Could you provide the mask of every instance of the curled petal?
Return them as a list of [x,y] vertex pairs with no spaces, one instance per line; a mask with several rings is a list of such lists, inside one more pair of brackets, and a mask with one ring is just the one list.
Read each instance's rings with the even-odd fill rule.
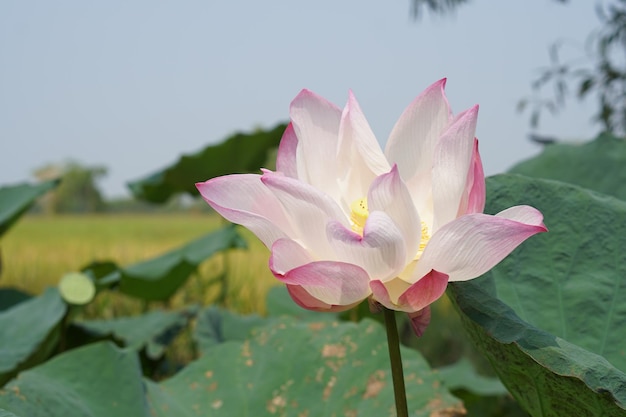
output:
[[529,206],[516,206],[503,211],[495,216],[477,213],[463,216],[441,227],[429,241],[419,261],[413,274],[413,278],[418,278],[433,269],[440,271],[449,275],[449,281],[462,281],[475,278],[490,270],[527,238],[538,233],[546,232],[542,214],[534,208]]
[[336,221],[347,226],[348,222],[347,217],[335,201],[329,196],[311,185],[295,179],[268,172],[262,176],[262,181],[282,205],[299,239],[307,249],[313,251],[319,258],[335,259],[329,246],[326,234],[326,225],[331,221]]
[[373,278],[385,281],[394,277],[401,272],[405,265],[406,253],[405,243],[402,234],[398,228],[387,214],[379,211],[375,211],[370,213],[363,232],[363,237],[337,222],[330,222],[327,227],[328,239],[332,248],[338,259],[360,266]]
[[468,173],[465,191],[457,215],[459,217],[464,214],[481,213],[483,212],[485,204],[486,192],[484,172],[478,148],[478,140],[474,138],[474,147],[471,165]]
[[[272,271],[277,278],[289,286],[291,292],[295,293],[300,301],[308,306],[305,308],[315,309],[319,308],[330,309],[325,306],[351,306],[362,301],[371,294],[369,286],[369,277],[366,271],[355,265],[340,262],[324,261],[316,261],[292,269],[283,274]],[[304,289],[307,295],[318,301],[314,303],[312,299],[305,296]],[[301,290],[293,287],[301,287]]]
[[290,109],[291,123],[298,140],[298,145],[296,154],[299,178],[334,197],[338,197],[337,174],[337,148],[339,128],[341,117],[341,110],[336,106],[325,99],[308,90],[302,90],[291,103]]
[[432,270],[415,283],[409,284],[400,279],[395,279],[386,283],[379,280],[374,280],[370,282],[373,297],[384,306],[390,309],[412,313],[420,311],[427,307],[443,295],[447,286],[448,280],[448,275]]
[[442,135],[435,148],[433,162],[432,181],[434,218],[433,233],[440,227],[456,218],[467,186],[467,178],[472,162],[475,134],[478,112],[478,105],[458,115],[453,122]]
[[400,177],[397,166],[398,165],[394,165],[390,172],[377,177],[371,185],[368,195],[368,205],[370,210],[375,211],[381,211],[387,214],[393,221],[402,235],[406,249],[406,257],[404,260],[404,264],[408,263],[415,255],[418,251],[421,237],[421,225],[419,216],[413,204],[412,198],[405,184]]
[[259,175],[253,174],[238,174],[214,178],[205,182],[196,183],[196,186],[205,201],[222,216],[231,222],[242,225],[251,230],[269,249],[277,239],[293,235],[293,229],[280,203],[273,193],[264,186]]
[[298,178],[296,154],[298,143],[298,139],[291,123],[289,123],[286,128],[283,134],[278,148],[276,164],[276,170],[289,177]]
[[448,125],[452,119],[452,114],[444,90],[446,79],[442,79],[431,85],[414,100],[403,113],[392,130],[386,145],[385,154],[389,162],[398,165],[402,178],[406,181],[410,181],[415,175],[421,172],[430,171],[436,142],[443,131]]

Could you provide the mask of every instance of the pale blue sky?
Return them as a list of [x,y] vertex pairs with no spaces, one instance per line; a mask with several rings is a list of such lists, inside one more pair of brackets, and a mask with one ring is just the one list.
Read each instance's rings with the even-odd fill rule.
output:
[[[248,130],[258,125],[269,127],[288,118],[288,105],[301,88],[309,88],[343,107],[349,89],[353,90],[379,140],[383,143],[400,113],[419,92],[435,80],[448,76],[447,94],[455,113],[480,103],[478,131],[486,173],[495,174],[541,150],[526,139],[529,115],[516,113],[517,99],[529,93],[529,85],[538,68],[548,63],[547,47],[559,37],[574,40],[581,48],[586,35],[598,25],[592,1],[574,1],[565,6],[546,0],[475,0],[449,17],[425,16],[417,22],[410,17],[410,0],[396,1],[369,0],[265,1],[145,1],[117,2],[3,0],[0,4],[0,185],[29,179],[34,167],[71,158],[85,163],[107,165],[110,174],[100,183],[108,196],[127,195],[125,183],[175,161],[181,153],[191,153],[237,130]],[[594,103],[579,105],[572,101],[561,117],[544,119],[540,132],[575,139],[592,138],[600,128],[590,123]]]

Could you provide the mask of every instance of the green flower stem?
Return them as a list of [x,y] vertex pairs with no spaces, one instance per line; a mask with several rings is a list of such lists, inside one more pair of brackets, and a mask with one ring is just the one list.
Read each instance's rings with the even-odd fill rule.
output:
[[397,413],[397,417],[409,417],[408,410],[402,363],[398,333],[395,315],[395,311],[383,307],[386,328],[393,383],[395,400]]

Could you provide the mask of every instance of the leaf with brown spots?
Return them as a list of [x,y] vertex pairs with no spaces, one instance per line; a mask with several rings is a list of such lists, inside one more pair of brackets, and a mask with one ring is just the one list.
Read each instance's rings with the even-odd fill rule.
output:
[[[175,416],[186,417],[196,416],[193,405],[199,405],[199,410],[210,410],[210,416],[347,416],[370,417],[387,416],[394,403],[385,332],[380,324],[369,319],[359,323],[333,322],[323,326],[313,326],[309,323],[284,317],[271,319],[266,326],[251,329],[252,337],[246,341],[232,341],[215,345],[174,377],[160,384],[148,384],[148,399],[155,417]],[[403,351],[406,374],[420,376],[407,380],[407,394],[412,417],[430,417],[433,413],[454,410],[460,416],[464,411],[461,402],[450,394],[417,352],[408,349]],[[199,384],[195,389],[189,389],[193,383]],[[219,403],[219,408],[212,406]]]

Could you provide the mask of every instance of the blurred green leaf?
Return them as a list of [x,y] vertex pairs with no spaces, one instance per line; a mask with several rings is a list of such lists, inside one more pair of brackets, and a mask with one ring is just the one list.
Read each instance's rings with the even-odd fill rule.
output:
[[23,416],[34,417],[105,417],[118,416],[149,417],[145,397],[145,388],[142,383],[141,369],[136,353],[128,350],[120,350],[110,343],[103,342],[72,350],[56,357],[44,364],[21,373],[18,378],[10,382],[0,393],[0,407]]
[[118,267],[115,262],[109,261],[94,261],[84,267],[80,270],[89,276],[95,281],[97,285],[102,285],[106,286],[107,285],[106,281],[105,283],[101,282],[102,279],[116,272]]
[[32,296],[20,290],[12,288],[0,288],[0,312],[8,309],[18,304],[31,298]]
[[27,184],[23,184],[0,187],[0,236],[2,236],[19,217],[30,208],[36,199],[59,184],[60,180],[50,180],[35,185]]
[[[379,323],[367,319],[357,324],[322,321],[316,322],[305,322],[283,317],[272,320],[269,325],[253,330],[253,337],[245,341],[231,341],[215,345],[174,377],[160,384],[148,383],[148,397],[154,416],[190,417],[202,413],[213,416],[244,416],[305,415],[310,416],[353,415],[361,417],[390,415],[394,403],[385,332]],[[409,405],[412,416],[463,416],[463,405],[445,390],[436,374],[430,370],[425,360],[415,351],[403,348],[403,355]]]
[[[246,242],[237,231],[235,225],[229,225],[155,258],[137,263],[123,268],[119,267],[103,277],[100,277],[102,271],[98,269],[91,271],[88,266],[83,272],[99,278],[99,284],[113,285],[119,283],[121,292],[145,300],[166,300],[171,297],[196,269],[200,263],[218,252],[234,248],[247,248]],[[114,264],[106,262],[103,270],[111,271]],[[92,264],[97,268],[101,267],[102,263]]]
[[212,306],[202,310],[199,314],[194,331],[194,339],[198,345],[199,351],[204,353],[211,349],[216,345],[230,341],[243,341],[249,338],[253,329],[262,326],[267,325],[271,319],[264,318],[257,315],[242,316],[223,309]]
[[10,379],[13,375],[21,369],[32,366],[46,359],[56,345],[60,334],[60,323],[66,311],[66,305],[60,297],[58,290],[50,288],[41,295],[22,302],[0,313],[0,364],[0,386]]
[[251,133],[237,133],[224,139],[221,143],[209,146],[194,155],[183,155],[175,164],[153,173],[142,179],[130,182],[128,186],[136,198],[156,203],[162,203],[166,201],[173,195],[179,193],[187,193],[193,196],[199,195],[194,184],[214,177],[236,173],[258,172],[268,160],[271,153],[278,145],[287,124],[280,124],[270,130],[257,130]]
[[545,147],[540,155],[515,165],[509,172],[534,177],[558,180],[598,191],[626,200],[626,139],[616,137],[609,134],[603,134],[590,142],[579,144],[553,144]]
[[1,409],[0,410],[0,417],[18,417],[18,416],[8,411]]
[[437,369],[447,388],[451,390],[457,390],[462,389],[478,395],[489,396],[501,395],[509,393],[499,379],[478,374],[471,362],[467,358],[463,358],[451,365]]
[[74,325],[95,336],[104,336],[111,335],[116,339],[122,341],[126,347],[136,350],[146,349],[147,356],[152,359],[157,359],[163,355],[165,349],[170,345],[173,340],[196,314],[197,308],[193,307],[178,311],[167,311],[155,310],[142,315],[105,320],[86,320],[73,323]]
[[624,416],[626,412],[626,355],[623,340],[626,329],[626,269],[626,202],[564,183],[513,175],[502,175],[487,179],[488,201],[486,212],[493,213],[517,204],[529,204],[541,209],[550,232],[533,237],[482,278],[467,282],[450,284],[450,291],[462,313],[464,325],[474,341],[488,358],[508,389],[531,415],[544,417],[573,415],[596,416]]

